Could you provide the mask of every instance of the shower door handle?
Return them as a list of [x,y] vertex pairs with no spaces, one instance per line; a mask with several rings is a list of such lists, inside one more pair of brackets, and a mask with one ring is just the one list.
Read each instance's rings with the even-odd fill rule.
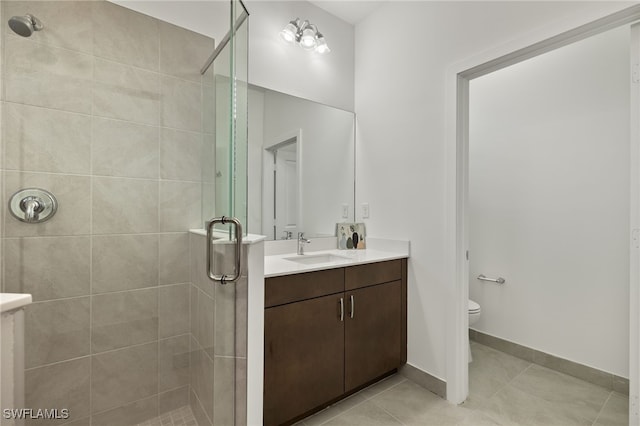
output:
[[[242,244],[242,227],[240,221],[236,218],[223,217],[219,218],[214,218],[206,222],[206,234],[207,241],[206,248],[206,261],[207,275],[212,281],[219,282],[224,285],[229,282],[235,282],[240,278],[241,274]],[[229,223],[233,224],[235,228],[235,259],[234,266],[235,264],[234,276],[229,276],[224,274],[220,275],[215,275],[211,269],[212,265],[211,256],[213,240],[213,226],[217,224],[229,224]]]

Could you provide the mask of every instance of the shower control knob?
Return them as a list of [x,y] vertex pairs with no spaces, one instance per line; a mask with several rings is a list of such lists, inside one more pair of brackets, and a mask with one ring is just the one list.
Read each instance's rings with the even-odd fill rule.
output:
[[58,205],[55,196],[46,190],[35,188],[27,188],[16,192],[11,198],[9,202],[9,209],[11,214],[17,219],[26,223],[38,223],[46,221],[55,215]]
[[32,196],[30,196],[23,199],[20,203],[20,208],[24,213],[24,217],[26,222],[36,222],[39,218],[39,214],[43,211],[45,207],[43,201],[39,198]]

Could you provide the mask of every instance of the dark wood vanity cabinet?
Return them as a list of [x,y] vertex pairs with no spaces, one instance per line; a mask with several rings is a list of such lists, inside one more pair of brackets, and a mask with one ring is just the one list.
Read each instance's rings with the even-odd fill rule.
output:
[[390,282],[356,290],[345,293],[349,310],[353,309],[353,319],[350,312],[345,322],[345,392],[349,392],[402,365],[401,353],[401,281]]
[[324,406],[393,371],[406,362],[406,259],[389,261],[265,279],[265,326],[264,425],[288,424]]
[[339,295],[330,295],[272,308],[265,310],[265,390],[264,423],[275,425],[295,417],[313,408],[338,397],[343,394],[344,350],[344,327],[338,316]]

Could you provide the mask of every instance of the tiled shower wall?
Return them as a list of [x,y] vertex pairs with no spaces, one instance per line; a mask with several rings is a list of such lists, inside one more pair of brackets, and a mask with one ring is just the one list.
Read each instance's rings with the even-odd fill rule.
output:
[[11,217],[3,207],[2,250],[4,292],[31,292],[35,302],[26,309],[26,406],[36,408],[68,408],[74,425],[128,425],[188,403],[190,372],[190,297],[189,228],[201,227],[201,156],[203,149],[203,87],[199,70],[214,48],[210,39],[104,1],[70,2],[2,1],[3,17],[32,13],[43,21],[46,28],[27,39],[14,35],[2,19],[3,68],[2,73],[2,206],[6,206],[9,196],[21,188],[42,187],[56,195],[60,207],[54,219],[41,224],[24,224]]
[[[248,247],[245,243],[242,252],[242,274],[237,282],[224,285],[211,283],[206,274],[206,236],[191,233],[191,265],[192,271],[191,304],[191,407],[200,426],[223,425],[245,425],[247,409],[247,358],[248,260],[247,251]],[[234,271],[234,244],[215,244],[212,256],[216,273],[232,275]]]

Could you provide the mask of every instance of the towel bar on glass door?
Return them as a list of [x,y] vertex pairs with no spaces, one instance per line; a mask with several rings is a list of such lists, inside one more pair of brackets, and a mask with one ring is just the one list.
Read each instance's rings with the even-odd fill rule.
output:
[[[206,223],[207,238],[206,255],[206,261],[207,275],[212,281],[219,282],[224,285],[229,282],[234,282],[238,280],[241,274],[242,244],[242,227],[240,221],[236,218],[223,217],[219,218],[214,218]],[[235,268],[234,275],[230,277],[224,274],[215,276],[211,270],[211,247],[213,243],[213,226],[216,224],[226,224],[231,223],[235,225]]]
[[500,277],[496,278],[498,279],[491,278],[487,278],[485,275],[481,274],[476,278],[479,280],[483,281],[494,282],[498,284],[504,284],[506,280],[504,278]]

